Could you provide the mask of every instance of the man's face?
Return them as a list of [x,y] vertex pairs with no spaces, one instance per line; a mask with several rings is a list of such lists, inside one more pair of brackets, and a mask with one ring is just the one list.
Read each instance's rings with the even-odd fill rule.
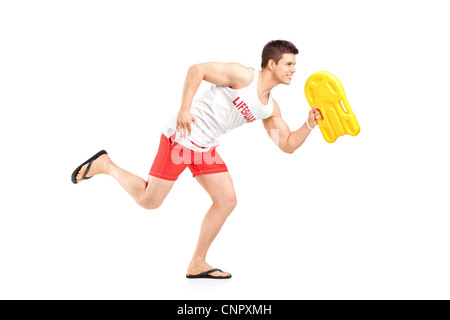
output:
[[278,80],[281,83],[289,85],[291,81],[293,75],[296,71],[295,67],[296,61],[295,54],[283,54],[282,58],[277,62],[279,63],[274,65],[274,70],[275,76]]

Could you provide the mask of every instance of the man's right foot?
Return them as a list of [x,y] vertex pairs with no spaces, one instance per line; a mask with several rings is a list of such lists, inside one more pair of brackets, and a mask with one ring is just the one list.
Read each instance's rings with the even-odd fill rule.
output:
[[[93,161],[91,166],[90,166],[88,174],[87,173],[86,178],[89,178],[95,176],[95,175],[105,173],[105,169],[107,161],[111,161],[108,155],[106,154],[102,155]],[[85,164],[80,170],[76,177],[77,182],[79,182],[83,180],[82,178],[83,176],[86,171],[88,164]]]
[[83,180],[88,179],[98,174],[106,173],[110,163],[112,162],[106,152],[107,151],[101,151],[91,158],[92,160],[87,160],[82,166],[77,168],[72,175],[72,183],[78,183]]

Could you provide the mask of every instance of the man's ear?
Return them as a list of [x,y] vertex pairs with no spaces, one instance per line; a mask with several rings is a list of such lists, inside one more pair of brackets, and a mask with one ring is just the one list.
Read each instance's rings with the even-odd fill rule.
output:
[[273,70],[276,64],[274,60],[273,59],[269,59],[267,67],[268,67],[270,71],[274,71]]

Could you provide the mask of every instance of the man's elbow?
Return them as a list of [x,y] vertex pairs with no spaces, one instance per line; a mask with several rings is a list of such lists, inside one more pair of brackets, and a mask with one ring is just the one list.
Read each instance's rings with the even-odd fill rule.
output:
[[195,65],[191,65],[188,71],[188,73],[189,73],[193,75],[202,75],[203,73],[203,68],[201,64],[193,64]]
[[294,153],[296,149],[289,147],[291,146],[285,145],[280,145],[279,147],[283,152],[288,154],[292,154]]

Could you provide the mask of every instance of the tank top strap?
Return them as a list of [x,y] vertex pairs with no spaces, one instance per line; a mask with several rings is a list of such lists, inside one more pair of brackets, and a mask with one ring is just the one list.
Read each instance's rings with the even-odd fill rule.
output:
[[254,69],[254,78],[252,82],[253,87],[254,86],[257,86],[259,75],[259,71],[256,69]]

